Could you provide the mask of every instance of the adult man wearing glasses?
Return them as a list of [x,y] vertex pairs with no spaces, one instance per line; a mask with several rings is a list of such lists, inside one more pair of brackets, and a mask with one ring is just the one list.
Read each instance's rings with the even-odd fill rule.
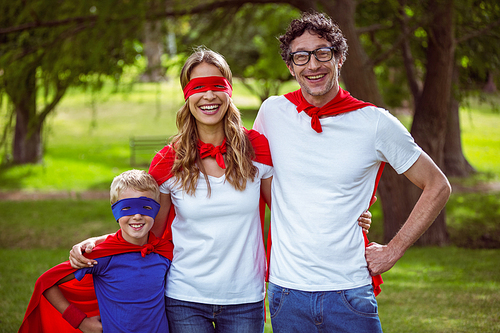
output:
[[[412,137],[397,119],[384,110],[355,99],[339,87],[339,73],[347,53],[347,43],[339,28],[321,13],[304,13],[300,19],[292,21],[285,34],[280,37],[282,56],[288,68],[301,87],[298,91],[270,98],[264,102],[255,121],[254,128],[268,137],[274,166],[271,218],[272,224],[272,244],[268,295],[273,332],[382,332],[371,277],[389,270],[430,225],[444,206],[450,194],[450,186],[445,176],[426,154],[414,142]],[[372,244],[365,250],[362,232],[356,224],[356,218],[369,206],[380,164],[389,162],[398,173],[402,173],[424,191],[404,226],[388,245]]]

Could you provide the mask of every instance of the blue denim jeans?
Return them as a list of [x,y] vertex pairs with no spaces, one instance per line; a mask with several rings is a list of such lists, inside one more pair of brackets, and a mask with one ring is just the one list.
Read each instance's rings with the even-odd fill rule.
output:
[[268,297],[273,333],[312,332],[345,332],[354,333],[361,332],[372,333],[383,332],[378,315],[378,309],[372,285],[347,290],[333,291],[308,292],[285,288],[269,283],[268,288]]
[[262,333],[264,330],[264,316],[265,300],[255,303],[250,303],[231,305],[215,305],[191,302],[182,301],[166,297],[166,309],[170,333],[243,333]]

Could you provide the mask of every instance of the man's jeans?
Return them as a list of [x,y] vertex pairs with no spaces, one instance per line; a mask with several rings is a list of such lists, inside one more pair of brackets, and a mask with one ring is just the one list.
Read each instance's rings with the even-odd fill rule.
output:
[[215,333],[262,333],[264,330],[264,308],[265,304],[264,300],[256,303],[251,303],[232,305],[215,305],[181,301],[166,297],[166,309],[170,333]]
[[285,288],[269,283],[268,290],[268,297],[273,333],[309,332],[345,332],[354,333],[361,332],[372,333],[383,332],[378,315],[378,309],[372,285],[342,291],[308,292]]

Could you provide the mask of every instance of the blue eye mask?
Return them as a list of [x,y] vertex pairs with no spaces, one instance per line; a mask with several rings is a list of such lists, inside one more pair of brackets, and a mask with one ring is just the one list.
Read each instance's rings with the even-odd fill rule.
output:
[[146,197],[139,197],[137,198],[129,198],[120,200],[115,203],[111,206],[114,217],[118,221],[121,217],[138,214],[145,215],[150,217],[155,218],[160,208],[160,204],[154,200],[150,198]]

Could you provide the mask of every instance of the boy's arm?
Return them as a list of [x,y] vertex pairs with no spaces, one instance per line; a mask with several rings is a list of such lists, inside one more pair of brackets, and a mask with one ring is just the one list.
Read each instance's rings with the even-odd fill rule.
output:
[[72,267],[76,269],[79,269],[88,267],[92,267],[97,264],[97,261],[85,257],[82,253],[91,253],[94,247],[99,244],[103,242],[110,234],[106,234],[101,236],[89,238],[73,246],[70,252],[69,260]]
[[85,313],[69,302],[62,293],[58,286],[59,285],[75,278],[74,274],[69,274],[69,275],[61,279],[53,286],[47,289],[43,294],[48,301],[62,314],[64,319],[70,323],[74,328],[78,328],[84,332],[102,332],[102,325],[100,321],[100,317],[98,316],[88,318]]

